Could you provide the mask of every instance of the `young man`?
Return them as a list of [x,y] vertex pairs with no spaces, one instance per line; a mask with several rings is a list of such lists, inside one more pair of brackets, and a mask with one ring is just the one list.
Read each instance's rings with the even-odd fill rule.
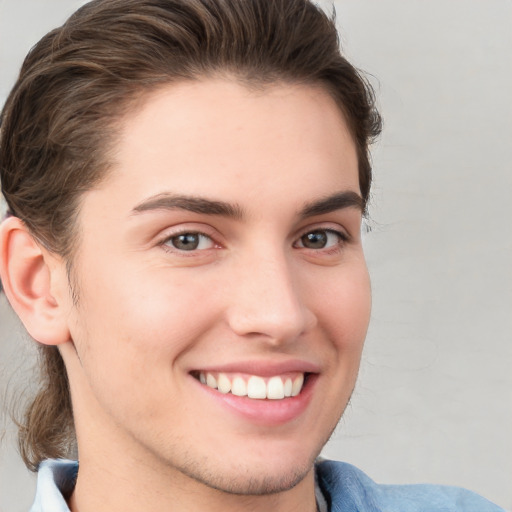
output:
[[[181,0],[98,0],[86,5],[59,29],[46,36],[29,55],[3,112],[0,154],[2,188],[11,213],[1,227],[1,277],[10,302],[42,350],[44,377],[39,395],[28,410],[20,438],[26,463],[39,471],[39,486],[33,511],[266,510],[281,511],[348,510],[459,510],[484,512],[500,509],[468,491],[430,486],[379,486],[351,465],[316,460],[348,402],[355,383],[370,312],[370,287],[359,234],[372,180],[367,147],[381,128],[369,88],[349,63],[340,55],[333,23],[313,5],[302,0]],[[80,463],[55,459],[70,456],[76,443]]]

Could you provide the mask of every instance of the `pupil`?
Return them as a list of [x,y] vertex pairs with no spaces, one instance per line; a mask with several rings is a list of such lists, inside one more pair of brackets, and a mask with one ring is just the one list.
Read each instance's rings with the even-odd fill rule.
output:
[[178,236],[173,238],[173,244],[176,248],[184,250],[193,250],[197,248],[199,244],[199,236],[196,234],[186,233],[188,234],[182,234]]
[[324,248],[327,243],[327,233],[320,231],[309,233],[302,237],[302,242],[305,247],[318,249],[319,248]]

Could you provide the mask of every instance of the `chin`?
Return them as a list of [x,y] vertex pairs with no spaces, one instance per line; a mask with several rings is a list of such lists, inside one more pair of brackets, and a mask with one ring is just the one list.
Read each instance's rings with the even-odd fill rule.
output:
[[202,467],[200,472],[187,471],[189,477],[209,487],[228,494],[244,496],[258,496],[275,494],[287,491],[293,488],[306,478],[312,469],[314,460],[300,466],[290,464],[282,465],[278,468],[273,468],[263,465],[259,468],[248,467],[244,464],[234,463],[227,471],[215,472]]

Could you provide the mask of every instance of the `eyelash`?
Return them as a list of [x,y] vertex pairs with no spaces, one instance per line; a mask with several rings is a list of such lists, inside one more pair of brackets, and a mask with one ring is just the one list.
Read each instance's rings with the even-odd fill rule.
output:
[[190,250],[180,249],[176,247],[171,246],[172,241],[181,237],[190,236],[194,236],[199,238],[198,244],[201,244],[201,240],[209,240],[213,247],[217,245],[211,236],[205,233],[198,231],[189,230],[185,230],[180,232],[171,234],[171,235],[166,237],[159,245],[165,250],[169,252],[175,253],[179,253],[181,255],[185,255],[188,253],[193,254],[198,251],[203,251],[214,247],[202,248],[203,249],[194,248]]
[[[209,249],[222,247],[216,243],[212,236],[200,231],[188,230],[183,231],[171,234],[161,241],[159,244],[165,251],[183,256],[192,255]],[[316,252],[323,252],[329,254],[337,253],[342,249],[343,245],[349,241],[350,237],[344,232],[333,229],[320,227],[316,229],[310,229],[304,232],[298,238],[294,243],[292,247],[310,250]],[[197,236],[201,239],[208,239],[213,247],[205,248],[194,248],[190,250],[181,249],[171,245],[172,241],[178,238],[186,235]],[[304,238],[310,235],[316,234],[334,235],[339,239],[332,247],[309,248],[304,246]],[[202,242],[199,239],[199,244]]]
[[[308,249],[314,251],[322,251],[328,254],[339,252],[344,244],[350,240],[347,234],[341,231],[336,230],[327,228],[316,228],[318,229],[309,230],[302,234],[294,244],[294,247],[297,247],[297,244],[301,243],[302,244],[301,248]],[[338,238],[337,242],[330,247],[310,248],[304,246],[304,238],[311,235],[316,235],[318,234],[327,235],[327,243],[329,242],[328,235],[333,235]]]

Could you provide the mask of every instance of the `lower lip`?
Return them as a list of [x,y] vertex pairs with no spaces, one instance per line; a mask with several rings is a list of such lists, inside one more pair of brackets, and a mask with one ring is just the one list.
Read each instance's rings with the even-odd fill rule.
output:
[[246,396],[242,397],[228,393],[224,394],[201,383],[195,379],[194,380],[208,396],[214,399],[222,406],[230,410],[244,419],[258,425],[271,426],[283,425],[301,416],[306,409],[312,397],[313,391],[318,375],[316,374],[310,374],[298,396],[276,400],[268,399],[251,399]]

